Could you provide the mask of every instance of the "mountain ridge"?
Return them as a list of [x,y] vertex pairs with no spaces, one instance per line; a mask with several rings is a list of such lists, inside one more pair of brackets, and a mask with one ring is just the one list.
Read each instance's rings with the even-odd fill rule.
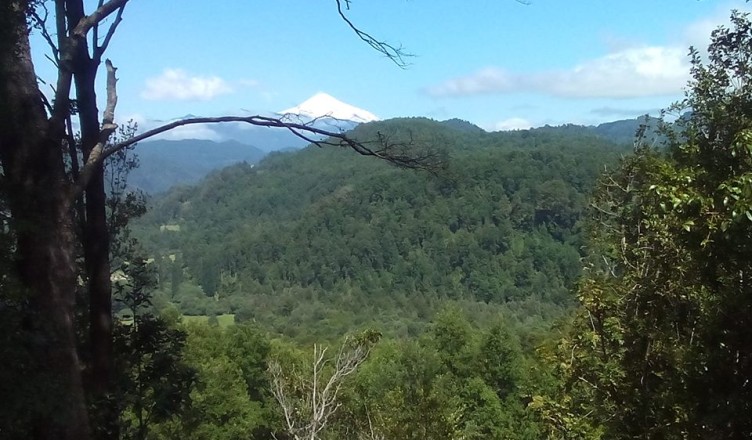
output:
[[[175,185],[192,184],[196,183],[212,171],[241,162],[256,163],[272,151],[295,151],[306,147],[306,142],[286,130],[253,127],[255,131],[262,133],[265,137],[239,137],[246,140],[228,139],[219,142],[199,139],[161,140],[145,142],[137,150],[141,160],[141,167],[134,170],[131,179],[132,186],[152,194],[164,191]],[[440,121],[422,117],[392,118],[363,124],[354,124],[350,127],[352,136],[364,139],[369,136],[371,124],[386,124],[385,127],[394,127],[430,134],[429,138],[437,142],[443,142],[442,136],[460,136],[464,134],[475,134],[488,139],[499,133],[509,133],[521,137],[543,133],[554,135],[583,135],[592,136],[621,145],[633,144],[636,130],[646,122],[644,118],[638,118],[608,122],[595,126],[587,126],[570,124],[559,126],[549,126],[505,132],[488,132],[470,122],[456,118]],[[657,118],[652,118],[647,121],[648,126],[647,139],[656,139]],[[344,126],[328,127],[324,124],[323,128],[338,131],[346,131]],[[266,147],[250,141],[254,140],[267,141]],[[236,128],[241,133],[249,133],[248,129]],[[274,141],[268,141],[276,136]]]

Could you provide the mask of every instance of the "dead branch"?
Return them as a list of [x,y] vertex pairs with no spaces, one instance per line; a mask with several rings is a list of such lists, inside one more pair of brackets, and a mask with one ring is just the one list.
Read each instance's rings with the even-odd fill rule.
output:
[[[409,65],[405,59],[415,55],[405,52],[402,46],[396,46],[378,39],[356,26],[348,17],[346,13],[350,8],[351,0],[336,0],[337,8],[339,16],[356,35],[360,39],[378,52],[381,53],[401,68],[405,68]],[[515,0],[522,5],[530,5],[530,0]]]
[[46,5],[43,3],[38,6],[45,12],[43,16],[39,15],[36,9],[32,10],[31,17],[33,19],[34,27],[39,30],[43,38],[47,43],[52,53],[52,58],[51,60],[56,67],[59,67],[59,49],[49,32],[47,28],[47,21],[49,17],[49,11]]
[[368,429],[369,429],[367,433],[359,433],[358,439],[362,440],[385,440],[385,435],[380,433],[375,430],[370,413],[367,407],[365,409],[368,422]]
[[370,352],[371,341],[362,340],[348,338],[342,345],[331,370],[326,366],[331,362],[326,356],[327,348],[314,344],[310,378],[292,374],[287,378],[277,360],[270,361],[268,370],[272,378],[272,393],[282,408],[287,431],[295,440],[307,439],[316,440],[327,425],[328,421],[340,406],[338,395],[345,378],[354,373],[367,358]]
[[64,122],[70,115],[70,102],[69,98],[72,82],[72,70],[70,64],[73,57],[73,53],[67,46],[65,10],[62,2],[55,2],[55,12],[58,55],[58,74],[56,84],[54,91],[53,110],[51,112],[50,126],[52,130],[58,130],[60,126],[63,126]]
[[[109,45],[119,25],[122,21],[122,15],[126,4],[124,3],[117,11],[115,19],[106,33],[102,44],[99,44],[98,39],[95,34],[93,46],[93,59],[98,63]],[[98,24],[94,29],[98,30]],[[100,7],[102,6],[102,2],[100,0]]]
[[336,0],[338,13],[341,18],[356,35],[360,39],[370,46],[370,47],[384,55],[398,66],[404,69],[408,65],[404,59],[414,56],[405,52],[401,46],[397,47],[386,42],[377,39],[370,34],[357,27],[347,16],[345,11],[350,9],[351,0]]
[[[388,136],[379,133],[376,140],[362,141],[354,139],[345,133],[322,129],[307,123],[296,123],[286,121],[280,118],[255,115],[253,116],[231,116],[190,118],[172,122],[145,132],[106,148],[102,144],[96,147],[101,149],[95,154],[90,155],[89,159],[82,169],[76,185],[75,196],[86,186],[94,168],[100,166],[104,160],[113,154],[132,145],[181,126],[212,123],[240,122],[262,127],[285,129],[310,143],[319,147],[331,146],[349,148],[361,155],[375,157],[404,168],[424,170],[435,173],[443,167],[444,160],[441,155],[432,148],[427,148],[420,151],[413,151],[414,142],[392,142]],[[117,127],[113,123],[110,132]],[[322,136],[316,140],[314,136]]]
[[110,0],[105,3],[100,5],[93,13],[81,19],[69,34],[73,37],[85,38],[87,33],[95,26],[108,17],[109,15],[122,8],[127,4],[129,0]]
[[108,58],[106,61],[107,79],[107,101],[104,113],[98,142],[92,149],[84,165],[80,171],[78,179],[76,181],[71,197],[76,198],[81,194],[91,178],[94,172],[102,165],[103,161],[106,157],[103,153],[111,135],[118,128],[114,121],[114,114],[117,101],[116,82],[117,84],[116,69]]

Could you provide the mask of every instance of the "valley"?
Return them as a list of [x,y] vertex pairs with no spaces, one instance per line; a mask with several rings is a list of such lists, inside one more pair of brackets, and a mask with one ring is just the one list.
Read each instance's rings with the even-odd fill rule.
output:
[[[334,0],[334,11],[306,2],[139,2],[127,0],[11,0],[0,5],[0,323],[0,438],[12,440],[521,440],[752,439],[752,57],[752,24],[748,4],[730,13],[710,10],[709,2],[603,4],[510,2],[456,5],[441,1],[399,5]],[[392,38],[407,35],[416,55]]]
[[504,133],[468,132],[434,120],[406,118],[361,125],[353,134],[367,139],[382,131],[404,138],[426,136],[441,139],[448,166],[435,174],[397,169],[383,163],[332,148],[309,147],[296,153],[275,153],[254,166],[240,164],[215,172],[195,187],[175,189],[155,199],[146,216],[139,220],[133,231],[159,263],[159,301],[170,303],[183,313],[203,315],[234,313],[239,321],[252,320],[286,336],[306,335],[306,342],[335,339],[355,328],[375,326],[389,335],[414,336],[446,302],[489,309],[486,314],[506,312],[512,320],[545,327],[575,304],[569,292],[578,276],[583,249],[582,221],[590,190],[600,172],[629,151],[631,147],[610,143],[583,129],[556,128]]

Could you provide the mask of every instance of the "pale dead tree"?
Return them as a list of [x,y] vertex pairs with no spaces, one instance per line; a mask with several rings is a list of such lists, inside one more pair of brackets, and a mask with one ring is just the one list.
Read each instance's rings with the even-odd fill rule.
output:
[[[45,404],[12,403],[6,407],[19,409],[20,424],[36,439],[118,438],[117,417],[107,405],[115,383],[112,347],[112,297],[109,232],[106,207],[105,158],[137,142],[182,125],[233,122],[286,129],[317,145],[336,145],[407,168],[434,169],[442,159],[428,149],[416,149],[383,136],[373,140],[355,140],[342,133],[262,116],[183,119],[113,145],[110,136],[116,131],[117,81],[115,65],[104,56],[120,25],[127,20],[124,13],[131,0],[1,0],[0,5],[0,191],[8,210],[14,253],[13,278],[26,297],[22,303],[24,328],[18,330],[19,338],[29,342],[36,367],[27,369],[29,375],[18,382],[51,384],[47,389],[33,393],[46,395]],[[377,39],[355,26],[345,15],[351,1],[334,0],[338,12],[355,35],[402,67],[405,54],[400,48]],[[48,83],[40,82],[33,63],[30,34],[35,28],[49,48],[49,60],[57,67],[56,78]],[[98,109],[96,79],[103,67],[106,77],[104,112]],[[83,323],[76,315],[77,302],[89,308]],[[89,412],[86,401],[97,402],[97,419]],[[80,298],[79,278],[83,281],[86,298]],[[48,87],[53,91],[52,99],[45,98]],[[88,336],[79,341],[82,331],[88,331]]]
[[374,332],[367,332],[357,337],[348,337],[341,346],[335,359],[327,357],[327,348],[320,345],[313,345],[313,357],[311,361],[310,372],[297,372],[292,369],[287,374],[278,360],[272,360],[269,364],[269,372],[272,378],[272,392],[281,407],[284,416],[287,433],[297,440],[317,440],[331,417],[341,406],[338,396],[345,379],[354,373],[367,358],[373,345],[381,335]]
[[368,431],[362,431],[358,433],[358,440],[386,440],[386,436],[380,432],[375,427],[372,419],[370,413],[366,407],[366,412],[368,424]]

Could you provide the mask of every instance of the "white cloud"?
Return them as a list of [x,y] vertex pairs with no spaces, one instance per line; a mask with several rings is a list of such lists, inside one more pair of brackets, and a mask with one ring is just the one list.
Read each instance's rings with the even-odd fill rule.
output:
[[664,47],[629,48],[583,64],[569,71],[551,74],[543,78],[553,95],[567,97],[589,98],[594,97],[623,98],[679,94],[689,78],[689,66],[685,49]]
[[567,98],[630,98],[652,96],[672,95],[680,93],[689,77],[689,66],[685,50],[671,47],[642,47],[621,50],[581,64],[566,70],[542,72],[530,74],[511,73],[499,68],[487,68],[470,75],[450,80],[428,89],[430,95],[440,97],[485,94],[504,94],[529,92]]
[[217,76],[192,76],[181,69],[165,69],[161,75],[147,79],[145,89],[141,92],[141,97],[148,100],[209,100],[219,95],[229,93],[233,91],[231,86],[224,80]]
[[528,129],[532,127],[532,123],[526,119],[517,117],[513,117],[499,122],[495,124],[494,129],[498,131],[521,130]]
[[704,52],[710,42],[710,34],[720,26],[731,27],[730,16],[730,10],[735,9],[747,13],[752,12],[752,7],[747,3],[743,3],[739,1],[734,1],[729,4],[718,7],[715,13],[709,16],[688,25],[680,35],[682,44],[687,47],[693,46],[701,52]]
[[449,80],[441,84],[427,89],[430,95],[439,97],[444,96],[456,96],[480,94],[513,92],[523,80],[523,76],[516,76],[498,68],[489,67],[467,76]]
[[737,0],[732,0],[729,5],[719,7],[715,13],[687,25],[676,33],[677,37],[667,45],[637,46],[626,38],[610,35],[606,36],[612,51],[603,56],[563,70],[535,72],[528,74],[508,71],[502,68],[491,66],[465,76],[451,79],[427,89],[429,96],[444,97],[490,94],[535,93],[564,98],[632,98],[679,95],[689,79],[689,45],[695,46],[703,54],[710,40],[710,33],[720,25],[730,26],[729,10],[734,8],[744,12],[752,12],[748,3]]

